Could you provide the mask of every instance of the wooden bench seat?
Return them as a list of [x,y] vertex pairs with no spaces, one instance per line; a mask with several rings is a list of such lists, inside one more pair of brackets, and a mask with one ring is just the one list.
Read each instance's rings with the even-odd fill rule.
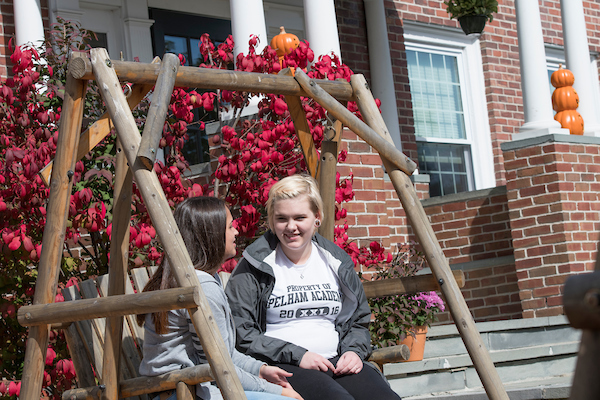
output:
[[[99,318],[76,320],[83,317],[79,317],[73,313],[69,317],[76,322],[59,326],[64,330],[75,368],[80,388],[65,392],[63,399],[89,399],[102,398],[102,368],[105,328],[104,316],[124,315],[119,392],[120,398],[147,399],[147,394],[166,390],[175,389],[184,393],[181,398],[193,398],[188,388],[198,383],[214,380],[209,365],[202,365],[188,368],[153,377],[139,377],[138,370],[142,357],[144,329],[138,326],[134,315],[128,315],[115,309],[102,311],[103,307],[96,307],[93,316]],[[432,275],[423,275],[413,277],[364,282],[365,292],[368,298],[421,291],[439,290],[439,284]],[[72,286],[62,290],[66,303],[83,299],[95,299],[98,304],[107,292],[108,276],[104,275],[94,279],[90,279],[80,283],[79,288]],[[141,291],[156,267],[132,269],[126,288],[126,296],[138,293],[134,296],[117,298],[116,301],[129,301],[142,295]],[[381,367],[384,363],[396,362],[408,359],[409,353],[407,346],[400,345],[381,349],[376,349],[369,360]],[[453,274],[460,287],[464,286],[464,274],[458,270]],[[45,311],[70,305],[59,304],[44,305]],[[35,308],[29,308],[30,320],[40,323],[36,317]],[[221,280],[225,286],[230,274],[221,273]],[[170,307],[169,309],[189,307],[193,299],[187,299],[184,307]],[[183,293],[190,288],[177,288]]]

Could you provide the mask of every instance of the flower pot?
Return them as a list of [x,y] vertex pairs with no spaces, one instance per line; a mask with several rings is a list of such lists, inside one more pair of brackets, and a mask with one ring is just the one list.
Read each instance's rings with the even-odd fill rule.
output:
[[472,34],[481,34],[485,27],[487,20],[487,16],[483,15],[465,15],[458,18],[458,20],[464,33],[467,35]]
[[428,329],[427,326],[419,326],[411,328],[411,332],[407,336],[401,343],[407,345],[410,351],[410,355],[409,359],[404,361],[421,361],[423,358],[426,339],[426,334]]

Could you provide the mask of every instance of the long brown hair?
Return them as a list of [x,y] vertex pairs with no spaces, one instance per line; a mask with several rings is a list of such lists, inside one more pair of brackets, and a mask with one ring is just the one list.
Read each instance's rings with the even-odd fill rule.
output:
[[[227,209],[226,203],[222,200],[214,197],[208,197],[201,196],[186,199],[178,205],[174,212],[174,217],[187,249],[195,269],[207,272],[212,275],[216,272],[224,260],[226,246],[225,241],[226,237]],[[172,274],[170,263],[165,256],[163,261],[143,289],[143,292],[178,287]],[[152,314],[152,319],[157,333],[164,334],[168,332],[167,312],[157,312]],[[141,314],[136,316],[138,324],[142,326],[145,319],[145,314]]]

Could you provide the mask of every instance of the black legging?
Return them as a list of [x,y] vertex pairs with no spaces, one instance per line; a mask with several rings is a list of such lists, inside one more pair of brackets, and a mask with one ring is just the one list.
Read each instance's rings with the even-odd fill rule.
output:
[[[357,374],[352,374],[339,376],[328,370],[324,372],[316,370],[306,369],[296,366],[288,364],[275,364],[279,367],[293,374],[292,377],[287,378],[294,389],[306,400],[319,400],[323,399],[332,400],[400,400],[400,396],[395,393],[379,372],[367,364],[363,363],[363,369]],[[329,359],[335,367],[339,357]]]

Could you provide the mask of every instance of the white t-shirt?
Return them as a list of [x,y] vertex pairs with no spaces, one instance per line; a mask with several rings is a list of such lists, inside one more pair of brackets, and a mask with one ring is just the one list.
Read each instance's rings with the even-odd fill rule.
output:
[[337,351],[339,336],[335,328],[335,320],[341,309],[342,301],[342,295],[337,277],[329,267],[324,258],[315,246],[311,243],[312,248],[310,256],[306,264],[296,265],[288,259],[278,245],[274,269],[275,281],[275,286],[268,302],[267,309],[267,326],[265,335],[290,342],[321,355],[326,358],[331,358],[338,355]]

